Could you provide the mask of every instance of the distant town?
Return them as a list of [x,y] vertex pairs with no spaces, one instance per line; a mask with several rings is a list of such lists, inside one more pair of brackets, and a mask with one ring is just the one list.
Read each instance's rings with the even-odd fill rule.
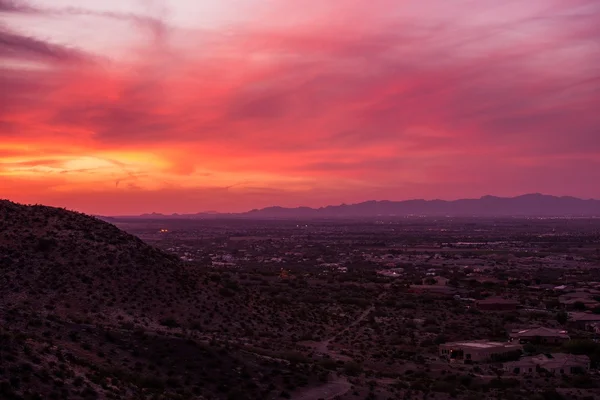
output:
[[[284,308],[303,303],[308,313],[314,303],[324,314],[321,328],[304,334],[301,328],[289,337],[278,339],[278,344],[311,360],[329,360],[333,363],[351,363],[357,370],[354,376],[346,374],[354,387],[371,388],[365,391],[386,398],[420,392],[441,391],[455,394],[459,387],[515,391],[557,390],[567,397],[574,393],[589,393],[579,398],[596,398],[600,352],[600,225],[596,219],[526,218],[391,218],[368,221],[303,220],[299,221],[157,220],[116,221],[118,226],[167,251],[178,255],[183,262],[220,274],[226,273],[239,284],[269,288],[270,298]],[[259,347],[263,339],[228,338]]]

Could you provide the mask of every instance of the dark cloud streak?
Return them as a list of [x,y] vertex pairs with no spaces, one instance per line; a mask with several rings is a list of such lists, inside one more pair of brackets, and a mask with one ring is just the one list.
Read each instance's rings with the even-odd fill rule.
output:
[[15,0],[0,0],[0,13],[35,13],[36,9],[30,6],[23,2]]
[[79,50],[37,39],[33,37],[22,35],[7,29],[0,27],[0,59],[17,59],[49,61],[64,63],[79,63],[86,62],[90,59],[87,54]]

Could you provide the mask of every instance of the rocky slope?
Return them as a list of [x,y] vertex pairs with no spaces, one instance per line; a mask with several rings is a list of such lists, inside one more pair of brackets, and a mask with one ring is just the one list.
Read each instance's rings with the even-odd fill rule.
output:
[[[284,361],[261,356],[231,344],[230,338],[239,338],[257,318],[248,310],[249,305],[261,300],[218,275],[208,275],[185,266],[175,257],[150,246],[110,224],[86,215],[44,206],[26,206],[0,200],[0,399],[91,398],[239,399],[278,398],[284,377],[288,384],[296,379],[306,382],[312,374]],[[279,372],[274,376],[269,375],[273,368]]]

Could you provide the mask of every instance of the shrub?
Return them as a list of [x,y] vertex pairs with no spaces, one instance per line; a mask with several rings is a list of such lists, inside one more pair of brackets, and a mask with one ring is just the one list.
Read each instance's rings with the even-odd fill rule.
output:
[[569,317],[567,312],[562,311],[557,314],[556,319],[559,323],[563,325],[567,323]]
[[355,362],[347,362],[344,366],[344,372],[346,375],[353,376],[357,376],[361,374],[363,370],[361,365]]
[[180,324],[173,318],[164,318],[159,321],[160,324],[169,328],[176,328],[180,326]]

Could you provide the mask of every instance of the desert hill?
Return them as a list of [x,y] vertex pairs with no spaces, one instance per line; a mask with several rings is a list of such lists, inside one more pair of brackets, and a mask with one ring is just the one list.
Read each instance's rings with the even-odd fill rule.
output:
[[195,280],[182,267],[177,258],[145,244],[139,239],[120,230],[114,226],[89,216],[56,208],[41,206],[24,206],[5,201],[0,204],[0,262],[3,272],[0,282],[0,289],[6,300],[18,304],[29,304],[35,307],[44,307],[60,314],[78,312],[85,313],[119,309],[136,302],[149,304],[152,298],[166,300],[176,294],[189,293],[194,287]]
[[27,206],[0,200],[0,399],[90,398],[249,399],[279,397],[282,376],[267,377],[271,367],[287,372],[286,381],[293,381],[296,377],[306,383],[314,374],[291,368],[288,363],[231,347],[230,340],[257,331],[264,315],[272,315],[279,323],[264,321],[284,333],[288,327],[276,311],[266,310],[261,294],[237,285],[235,281],[223,274],[202,272],[180,262],[178,258],[148,245],[110,224],[86,215],[46,206]]

